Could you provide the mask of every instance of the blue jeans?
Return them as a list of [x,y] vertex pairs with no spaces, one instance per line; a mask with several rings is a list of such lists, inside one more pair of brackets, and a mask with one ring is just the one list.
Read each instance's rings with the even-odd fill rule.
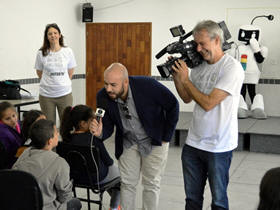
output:
[[212,210],[225,210],[229,209],[228,205],[227,188],[229,180],[229,170],[231,162],[232,156],[232,151],[227,152],[215,153],[205,151],[194,148],[185,144],[183,148],[181,157],[182,161],[183,172],[186,197],[186,203],[185,210],[202,210],[204,189],[206,184],[206,180],[208,179],[212,196],[212,202],[211,206]]

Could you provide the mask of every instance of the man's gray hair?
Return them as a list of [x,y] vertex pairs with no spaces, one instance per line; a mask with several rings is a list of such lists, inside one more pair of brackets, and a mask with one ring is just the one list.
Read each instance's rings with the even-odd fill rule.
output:
[[217,35],[220,39],[221,43],[221,48],[224,41],[224,35],[223,31],[219,25],[215,22],[211,20],[205,20],[200,22],[194,27],[193,32],[193,36],[194,36],[202,30],[206,30],[207,31],[209,36],[211,40],[217,37]]

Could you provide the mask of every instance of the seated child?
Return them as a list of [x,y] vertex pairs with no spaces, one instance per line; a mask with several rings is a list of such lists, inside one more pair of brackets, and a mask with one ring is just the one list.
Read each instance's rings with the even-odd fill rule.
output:
[[[78,145],[86,146],[91,147],[91,142],[100,150],[100,158],[103,163],[99,169],[100,177],[99,183],[102,184],[110,181],[120,176],[120,174],[117,166],[113,165],[113,161],[106,149],[102,141],[96,138],[92,138],[93,132],[91,129],[91,123],[98,123],[94,118],[94,114],[92,108],[88,106],[84,105],[78,105],[72,108],[71,106],[65,108],[61,122],[60,131],[63,141],[71,144]],[[111,196],[110,206],[111,210],[121,208],[119,207],[120,199],[120,187],[119,189],[120,182],[117,185],[111,188],[108,192]],[[102,130],[102,126],[99,132],[100,132],[97,136],[101,134]]]
[[19,147],[22,146],[23,142],[22,135],[21,137],[20,130],[20,126],[18,120],[18,116],[15,109],[13,105],[8,102],[1,102],[0,105],[0,141],[4,147],[6,152],[6,157],[5,155],[6,160],[4,164],[5,165],[0,167],[5,168],[11,168],[17,158],[16,159],[16,154]]
[[32,141],[32,146],[26,149],[21,155],[13,166],[13,170],[14,169],[25,171],[30,173],[36,178],[41,190],[43,197],[43,210],[52,209],[63,209],[72,210],[81,209],[81,202],[77,199],[72,197],[72,183],[69,176],[70,170],[68,163],[62,158],[51,150],[58,145],[58,138],[59,134],[55,125],[52,121],[42,119],[37,121],[31,126],[30,131],[30,137]]
[[25,145],[29,145],[31,141],[29,137],[29,131],[32,124],[36,121],[40,119],[46,119],[46,116],[39,110],[35,110],[33,109],[29,111],[25,113],[24,113],[23,117],[24,117],[22,124],[22,129],[21,129],[23,140],[24,138],[24,143]]

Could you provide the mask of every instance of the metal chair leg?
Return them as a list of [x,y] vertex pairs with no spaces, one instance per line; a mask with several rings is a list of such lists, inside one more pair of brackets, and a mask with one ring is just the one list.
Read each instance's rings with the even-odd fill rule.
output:
[[100,192],[99,197],[100,197],[99,210],[102,210],[103,196],[103,192]]
[[76,193],[76,189],[74,185],[73,187],[73,191],[74,197],[77,197]]
[[87,194],[88,206],[88,210],[91,210],[90,203],[90,191],[88,187],[87,189]]

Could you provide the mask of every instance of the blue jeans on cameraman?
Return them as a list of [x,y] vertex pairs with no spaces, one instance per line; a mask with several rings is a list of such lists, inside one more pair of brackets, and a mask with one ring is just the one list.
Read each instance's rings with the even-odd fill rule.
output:
[[202,210],[203,202],[203,198],[204,190],[207,178],[208,178],[209,183],[212,196],[211,210],[227,210],[229,209],[228,205],[227,188],[229,180],[229,170],[231,162],[232,156],[232,151],[227,152],[215,153],[205,151],[189,146],[185,144],[183,148],[181,157],[182,161],[183,172],[186,197],[186,203],[185,210]]

